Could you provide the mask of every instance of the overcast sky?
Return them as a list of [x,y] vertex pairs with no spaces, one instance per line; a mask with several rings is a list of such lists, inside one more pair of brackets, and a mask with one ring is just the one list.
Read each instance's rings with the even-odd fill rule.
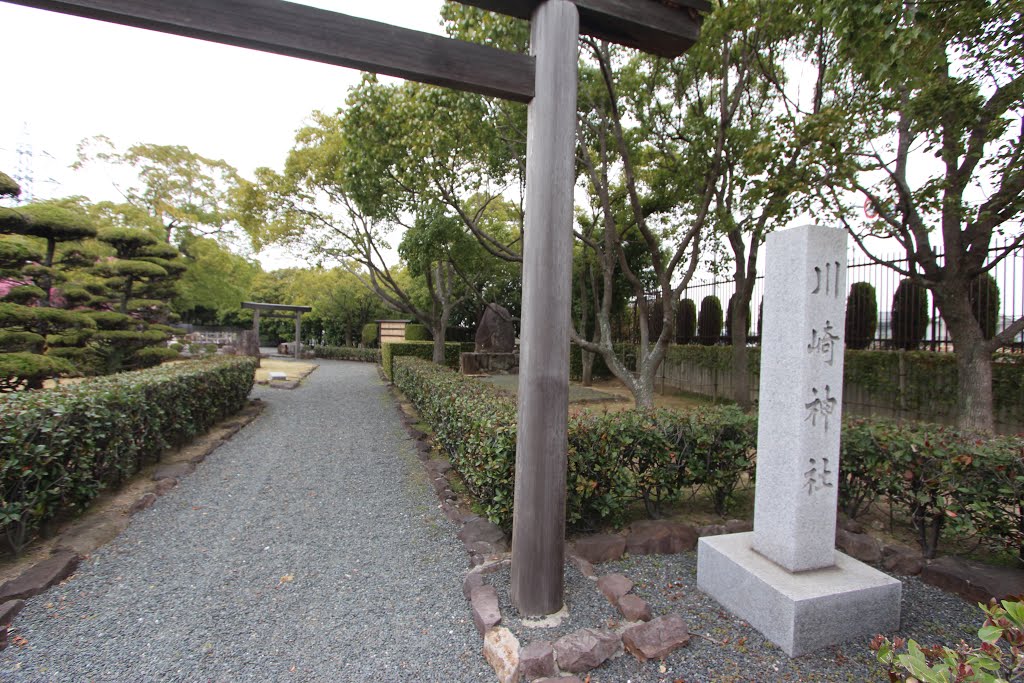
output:
[[[298,129],[313,109],[333,111],[343,102],[347,89],[358,81],[360,73],[348,69],[12,5],[0,0],[0,61],[5,75],[0,107],[0,169],[12,175],[18,172],[18,148],[30,144],[33,151],[33,193],[38,199],[82,194],[96,201],[119,198],[110,178],[98,164],[77,172],[69,169],[79,140],[105,134],[121,149],[137,142],[183,145],[204,156],[224,159],[248,177],[259,166],[281,167]],[[442,33],[439,16],[442,0],[306,0],[306,4],[428,32]],[[265,267],[279,267],[289,262],[279,256],[263,258]]]

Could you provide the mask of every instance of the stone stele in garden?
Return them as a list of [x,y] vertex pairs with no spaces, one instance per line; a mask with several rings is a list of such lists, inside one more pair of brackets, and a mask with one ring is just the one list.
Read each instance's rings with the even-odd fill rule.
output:
[[846,287],[846,234],[842,230],[806,225],[770,235],[767,242],[754,525],[753,532],[700,538],[698,549],[698,587],[736,615],[748,622],[793,657],[858,637],[895,630],[899,626],[902,583],[836,550],[835,539],[841,417]]
[[515,345],[515,329],[513,316],[503,307],[494,303],[489,303],[484,311],[476,332],[475,341],[475,351],[491,353],[513,353]]

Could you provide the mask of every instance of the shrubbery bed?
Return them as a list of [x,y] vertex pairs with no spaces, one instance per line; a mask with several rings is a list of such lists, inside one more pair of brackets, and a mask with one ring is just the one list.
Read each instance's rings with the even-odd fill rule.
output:
[[[1001,547],[1018,552],[1024,539],[1024,436],[979,436],[929,424],[900,424],[882,420],[852,419],[843,424],[839,507],[854,517],[880,498],[890,505],[894,515],[910,520],[926,555],[933,556],[944,528],[960,538],[974,536],[991,548]],[[720,514],[726,513],[736,487],[754,472],[757,418],[730,406],[703,407],[687,414],[664,410],[603,413],[588,411],[570,418],[567,489],[567,521],[571,527],[588,528],[619,522],[640,501],[651,515],[695,490],[702,488]],[[516,401],[496,388],[419,359],[394,358],[394,382],[414,404],[474,496],[482,514],[508,529],[512,521],[516,435]]]
[[312,348],[316,357],[332,360],[343,360],[379,363],[381,359],[381,353],[380,349],[372,348],[361,348],[338,346],[317,346]]
[[19,550],[46,521],[66,512],[83,508],[107,486],[117,484],[160,455],[164,449],[184,443],[245,406],[254,379],[255,359],[236,357],[220,357],[207,360],[173,363],[145,370],[91,379],[47,390],[19,392],[0,396],[0,524],[12,549]]

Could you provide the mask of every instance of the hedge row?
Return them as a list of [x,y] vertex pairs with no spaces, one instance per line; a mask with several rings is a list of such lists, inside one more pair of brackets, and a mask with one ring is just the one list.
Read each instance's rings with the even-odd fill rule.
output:
[[[943,531],[960,538],[973,534],[990,545],[1019,550],[1024,539],[1024,437],[981,437],[930,424],[897,424],[891,421],[856,419],[845,422],[841,440],[840,507],[854,518],[880,498],[890,503],[896,516],[911,519],[925,554],[933,557]],[[638,500],[644,503],[649,514],[656,515],[663,505],[703,488],[720,514],[726,512],[737,487],[755,474],[756,418],[730,406],[706,407],[684,414],[669,411],[601,413],[587,411],[570,418],[567,491],[567,520],[571,526],[589,528],[619,521]],[[516,401],[493,387],[420,360],[399,357],[394,361],[395,383],[415,405],[487,517],[506,528],[511,525],[516,437]]]
[[[723,514],[745,475],[753,476],[752,457],[756,419],[733,407],[710,407],[686,415],[667,411],[608,413],[585,412],[570,419],[567,488],[567,522],[574,528],[591,528],[621,521],[634,502],[643,501],[650,514],[657,514],[663,505],[696,488],[704,486]],[[394,382],[414,404],[474,496],[482,513],[495,523],[509,529],[512,521],[516,438],[516,400],[492,386],[415,358],[394,358]]]
[[106,487],[118,483],[161,455],[164,449],[184,443],[244,407],[254,380],[255,359],[240,357],[219,357],[206,360],[175,363],[144,370],[92,379],[47,390],[21,392],[0,396],[0,448],[5,456],[0,461],[0,525],[12,550],[17,552],[33,537],[43,523],[71,511],[82,509]]
[[374,348],[359,348],[339,346],[328,346],[317,346],[313,348],[316,357],[325,359],[336,360],[344,360],[379,363],[381,358],[381,350]]
[[[382,344],[381,357],[381,362],[385,376],[393,382],[393,359],[400,357],[413,357],[431,361],[433,357],[433,342],[425,342],[408,341],[404,342],[387,342]],[[456,342],[445,342],[445,366],[455,369],[459,368],[460,360],[460,355],[463,349],[463,344]]]

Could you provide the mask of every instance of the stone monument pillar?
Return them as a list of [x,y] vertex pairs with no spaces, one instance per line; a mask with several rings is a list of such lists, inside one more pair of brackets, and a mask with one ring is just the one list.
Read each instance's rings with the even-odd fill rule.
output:
[[901,588],[900,582],[835,550],[835,540],[842,402],[843,348],[847,286],[845,231],[808,225],[770,235],[767,242],[754,525],[754,532],[701,538],[698,549],[698,586],[793,657],[856,637],[898,628]]

